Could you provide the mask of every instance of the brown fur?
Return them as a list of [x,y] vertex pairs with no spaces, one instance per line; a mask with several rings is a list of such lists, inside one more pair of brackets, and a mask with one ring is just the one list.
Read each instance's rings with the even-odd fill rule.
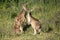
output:
[[41,25],[39,20],[35,18],[31,15],[31,12],[28,12],[27,17],[28,21],[30,19],[29,25],[30,23],[31,25],[34,30],[34,35],[41,31]]
[[21,12],[18,16],[15,17],[14,25],[15,33],[19,33],[20,31],[23,32],[23,25],[25,24],[26,20],[25,16],[27,16],[25,14],[26,12],[24,8],[23,8]]

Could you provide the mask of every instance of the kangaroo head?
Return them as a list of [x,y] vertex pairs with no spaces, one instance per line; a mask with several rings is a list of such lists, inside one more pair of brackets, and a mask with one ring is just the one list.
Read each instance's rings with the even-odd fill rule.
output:
[[33,15],[31,14],[33,10],[34,11],[36,7],[35,5],[34,7],[31,7],[33,8],[29,10],[26,12],[30,15]]
[[24,9],[27,13],[27,14],[31,15],[32,11],[35,11],[33,10],[37,7],[35,6],[33,6],[32,9],[28,9],[27,6],[28,3],[27,2],[23,5],[22,9],[23,7],[23,11]]
[[27,11],[27,4],[29,3],[25,2],[22,7],[23,10]]

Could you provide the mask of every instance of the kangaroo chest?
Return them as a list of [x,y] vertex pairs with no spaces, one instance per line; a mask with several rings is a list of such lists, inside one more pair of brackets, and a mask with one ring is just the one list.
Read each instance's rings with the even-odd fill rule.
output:
[[30,18],[30,15],[28,13],[27,18],[29,24],[31,20]]

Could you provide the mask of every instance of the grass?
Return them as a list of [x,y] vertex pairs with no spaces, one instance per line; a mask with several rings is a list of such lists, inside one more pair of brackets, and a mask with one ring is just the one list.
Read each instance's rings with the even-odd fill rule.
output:
[[[45,2],[44,4],[44,0],[26,0],[29,4],[28,5],[29,10],[30,9],[34,6],[36,6],[36,11],[35,9],[32,13],[32,16],[40,20],[42,25],[42,32],[41,33],[36,35],[31,35],[33,34],[33,30],[30,25],[29,29],[28,27],[27,30],[26,29],[25,33],[18,35],[14,34],[14,30],[13,25],[15,16],[19,15],[20,12],[22,8],[22,6],[25,1],[25,0],[21,0],[17,3],[14,1],[7,2],[9,1],[5,2],[2,2],[1,0],[0,7],[0,40],[60,40],[60,1],[58,0],[55,1],[57,2],[56,4],[54,0],[53,1],[51,0],[47,1],[49,0],[45,0]],[[52,2],[51,3],[51,1],[52,1]],[[18,5],[17,6],[17,4],[18,4]]]
[[31,35],[29,31],[29,33],[26,33],[18,36],[16,35],[11,36],[13,35],[9,36],[5,36],[4,38],[1,38],[1,40],[59,40],[60,39],[60,35],[58,33],[58,35],[54,33],[43,33],[35,35]]

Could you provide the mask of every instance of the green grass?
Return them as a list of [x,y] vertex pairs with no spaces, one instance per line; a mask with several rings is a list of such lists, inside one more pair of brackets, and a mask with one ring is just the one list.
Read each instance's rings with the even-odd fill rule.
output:
[[60,39],[60,35],[59,34],[51,33],[41,33],[36,35],[32,35],[30,31],[28,34],[28,32],[24,34],[20,34],[19,36],[15,35],[14,35],[7,36],[9,35],[3,36],[5,37],[0,39],[2,40],[59,40]]
[[[8,1],[7,2],[5,1],[5,2],[0,1],[0,40],[60,40],[60,0],[56,0],[56,3],[55,0],[45,0],[45,3],[44,3],[44,0],[18,0],[18,3],[16,2],[16,0],[15,1],[10,1],[10,2]],[[36,18],[39,19],[42,25],[42,31],[41,34],[37,34],[37,35],[32,35],[33,34],[33,30],[31,26],[29,28],[27,28],[27,30],[25,31],[25,33],[19,35],[14,34],[14,28],[13,27],[14,26],[13,23],[14,23],[14,18],[15,18],[15,16],[19,15],[20,12],[21,12],[22,6],[24,2],[27,1],[29,4],[28,4],[28,8],[31,9],[33,6],[36,6],[36,9],[32,12],[32,16]],[[18,5],[17,5],[18,4]]]

